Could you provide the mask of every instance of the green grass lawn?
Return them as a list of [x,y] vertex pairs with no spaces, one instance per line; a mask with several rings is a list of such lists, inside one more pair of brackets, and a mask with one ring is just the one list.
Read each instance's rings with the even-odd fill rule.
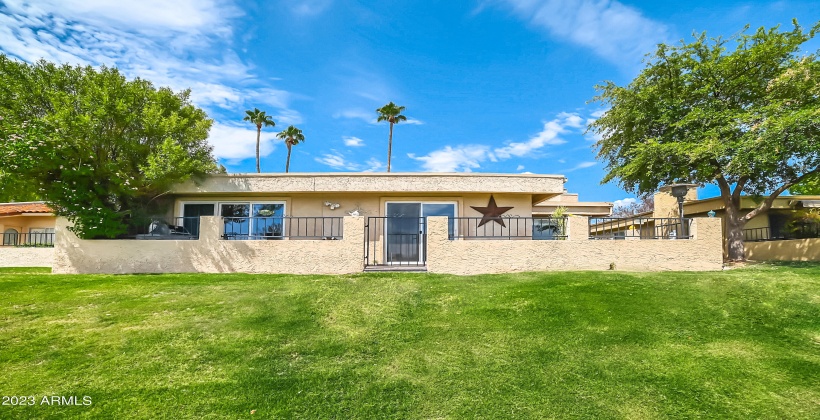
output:
[[[715,273],[533,273],[468,277],[392,273],[343,276],[215,275],[63,276],[40,269],[0,270],[0,396],[36,396],[36,406],[0,406],[0,418],[489,418],[820,418],[820,264],[778,266],[766,265]],[[43,396],[91,396],[91,406],[41,406]]]

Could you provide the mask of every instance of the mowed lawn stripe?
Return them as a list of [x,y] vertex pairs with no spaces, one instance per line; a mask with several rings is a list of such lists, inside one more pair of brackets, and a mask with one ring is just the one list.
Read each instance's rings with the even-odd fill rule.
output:
[[702,417],[743,418],[820,418],[820,266],[815,264],[760,265],[717,273],[632,273],[610,272],[531,273],[464,277],[410,273],[380,273],[343,276],[302,276],[233,274],[147,275],[52,275],[39,270],[0,270],[0,395],[91,395],[92,406],[0,407],[1,418],[247,418],[253,409],[259,418],[532,418],[557,417],[634,418]]

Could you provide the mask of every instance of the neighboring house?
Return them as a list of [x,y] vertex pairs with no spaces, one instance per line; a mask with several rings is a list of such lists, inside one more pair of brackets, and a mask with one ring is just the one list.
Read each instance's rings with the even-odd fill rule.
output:
[[51,209],[42,202],[19,202],[15,203],[0,203],[0,263],[0,267],[48,267],[52,266],[54,250],[56,218]]
[[[792,196],[784,195],[776,198],[770,210],[749,220],[744,227],[744,240],[747,258],[753,260],[814,261],[820,261],[820,224],[811,223],[807,224],[797,223],[794,219],[807,211],[820,211],[820,195],[798,195]],[[688,217],[707,217],[709,211],[715,211],[716,217],[725,218],[724,201],[719,197],[684,202],[684,214]],[[743,216],[759,206],[759,201],[750,196],[742,196],[740,209]],[[724,255],[728,246],[724,243]],[[724,222],[724,239],[726,226]]]
[[[719,219],[692,223],[692,241],[677,241],[660,248],[648,241],[591,241],[587,215],[611,214],[610,203],[583,203],[564,191],[564,175],[455,173],[276,173],[272,174],[221,174],[175,186],[167,196],[169,210],[163,216],[139,221],[130,237],[137,240],[80,240],[68,230],[65,219],[58,219],[54,273],[213,272],[349,273],[372,269],[407,268],[441,273],[470,274],[532,270],[614,269],[657,270],[712,270],[722,268]],[[551,217],[556,207],[567,207],[572,217]]]
[[0,233],[2,233],[2,246],[44,246],[53,245],[55,224],[56,218],[51,209],[42,202],[18,202],[16,203],[0,203]]
[[[820,196],[812,195],[800,195],[792,196],[784,195],[776,198],[770,210],[755,217],[747,222],[744,228],[744,240],[748,259],[769,260],[820,260],[820,226],[812,224],[789,223],[803,212],[813,210],[820,211]],[[631,232],[656,232],[660,235],[675,236],[679,234],[678,209],[677,199],[670,194],[669,188],[662,188],[654,196],[654,211],[636,215],[616,221],[605,220],[610,224],[606,231],[616,231],[618,237],[629,237]],[[698,199],[697,190],[692,188],[684,199],[684,214],[686,218],[700,218],[709,217],[709,211],[714,212],[714,217],[725,219],[725,208],[721,197]],[[747,214],[759,205],[759,201],[750,196],[741,196],[741,215]],[[723,224],[724,256],[728,255],[726,237],[726,225],[725,220]],[[601,221],[598,226],[605,226]]]

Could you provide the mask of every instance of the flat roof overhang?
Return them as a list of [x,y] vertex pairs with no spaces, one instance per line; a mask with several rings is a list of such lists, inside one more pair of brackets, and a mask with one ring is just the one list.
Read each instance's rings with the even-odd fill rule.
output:
[[197,182],[191,181],[175,186],[171,192],[177,195],[228,195],[245,194],[250,195],[296,193],[385,193],[432,194],[491,193],[530,194],[534,203],[563,193],[566,178],[562,175],[520,174],[452,173],[343,173],[303,173],[293,174],[275,173],[253,174],[226,174],[212,175]]
[[552,214],[558,207],[565,207],[570,214],[581,216],[596,216],[603,217],[611,215],[613,206],[613,204],[608,202],[578,202],[574,203],[557,203],[546,205],[543,203],[533,206],[533,215],[536,216]]

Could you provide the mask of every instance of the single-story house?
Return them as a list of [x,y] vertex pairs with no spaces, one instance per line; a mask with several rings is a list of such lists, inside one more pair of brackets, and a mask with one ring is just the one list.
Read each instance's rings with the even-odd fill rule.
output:
[[[521,271],[590,269],[681,270],[713,270],[722,268],[719,219],[692,223],[691,237],[658,249],[651,241],[591,241],[587,214],[610,214],[611,203],[581,203],[564,189],[564,175],[459,173],[277,173],[269,174],[221,174],[175,186],[168,196],[168,210],[163,221],[150,220],[132,240],[81,240],[68,231],[66,221],[58,218],[54,273],[211,272],[352,273],[372,269],[410,269],[441,273],[468,274]],[[557,207],[567,207],[571,217],[551,217]]]
[[[820,261],[820,225],[789,226],[789,222],[803,211],[815,209],[820,212],[820,196],[812,195],[782,195],[775,199],[770,210],[749,220],[744,227],[744,240],[747,258],[753,260]],[[606,219],[595,224],[601,231],[614,232],[620,237],[627,237],[631,234],[653,234],[674,233],[675,229],[668,228],[678,225],[679,206],[676,198],[672,196],[668,187],[663,187],[654,196],[654,210],[618,220],[614,222]],[[703,218],[712,216],[722,220],[726,217],[725,206],[721,197],[698,199],[696,188],[690,188],[684,198],[683,209],[686,218]],[[740,215],[746,215],[759,205],[759,201],[750,196],[741,196]],[[728,245],[726,241],[726,224],[723,220],[724,256],[728,254]]]
[[0,203],[0,233],[2,233],[2,246],[41,245],[45,245],[53,243],[55,223],[56,219],[51,209],[44,202],[15,202],[11,203]]

